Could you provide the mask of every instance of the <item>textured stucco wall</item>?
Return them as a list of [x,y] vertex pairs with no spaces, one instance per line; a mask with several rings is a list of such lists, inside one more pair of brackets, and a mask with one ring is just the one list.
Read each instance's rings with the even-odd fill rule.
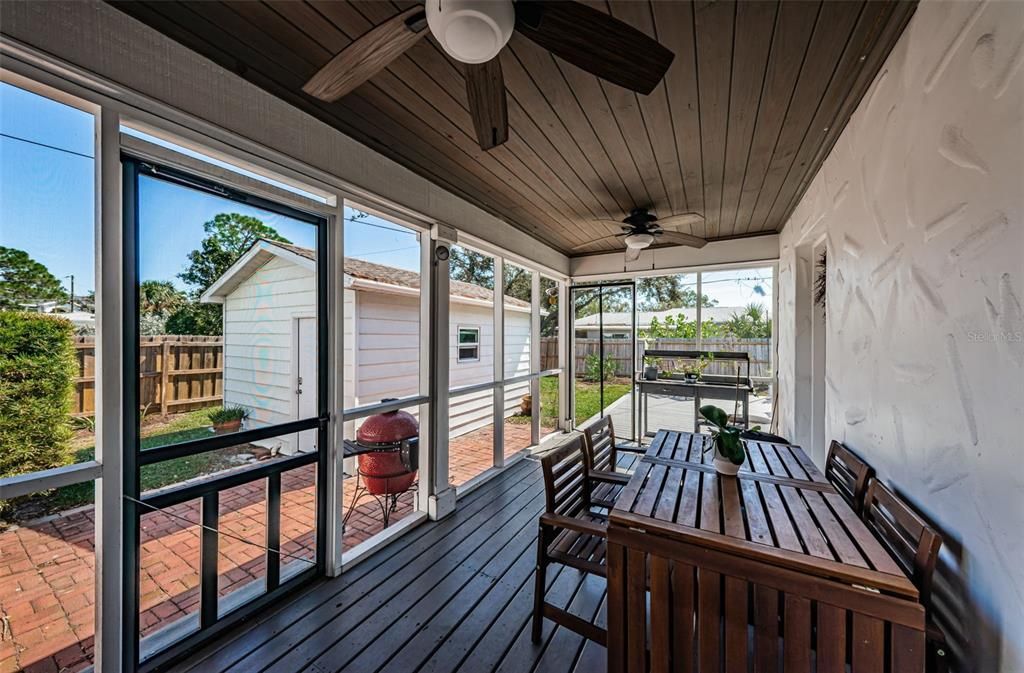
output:
[[923,3],[781,235],[779,287],[780,433],[806,437],[809,411],[812,257],[808,248],[824,237],[828,252],[825,388],[826,433],[859,452],[942,529],[949,541],[943,557],[943,594],[955,596],[943,610],[960,612],[958,628],[965,638],[963,670],[1024,672],[1024,477],[1021,427],[1024,413],[1024,2],[930,2]]

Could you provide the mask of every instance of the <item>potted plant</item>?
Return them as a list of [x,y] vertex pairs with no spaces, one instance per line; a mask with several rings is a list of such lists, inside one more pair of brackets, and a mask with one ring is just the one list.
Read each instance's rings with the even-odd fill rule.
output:
[[738,472],[746,457],[744,446],[741,439],[741,428],[730,426],[728,422],[728,415],[724,410],[713,405],[706,405],[699,408],[701,415],[717,428],[712,434],[714,442],[715,454],[713,463],[718,473],[724,475],[735,476]]
[[212,424],[214,432],[219,434],[239,431],[242,421],[249,416],[249,410],[244,407],[238,406],[227,406],[222,408],[213,410],[209,413],[209,417]]
[[649,381],[653,381],[658,379],[660,358],[651,356],[644,356],[643,361],[644,361],[643,378]]
[[704,371],[711,363],[713,356],[707,358],[701,356],[695,360],[683,365],[682,371],[686,380],[690,382],[695,382],[700,378]]

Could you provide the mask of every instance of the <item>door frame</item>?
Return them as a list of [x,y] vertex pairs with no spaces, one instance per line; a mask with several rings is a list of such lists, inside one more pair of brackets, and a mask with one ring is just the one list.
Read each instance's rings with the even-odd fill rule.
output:
[[[329,217],[285,205],[194,172],[159,163],[123,150],[121,154],[122,180],[122,294],[124,334],[122,345],[122,430],[123,436],[122,475],[124,498],[122,513],[122,671],[165,671],[225,631],[260,612],[326,572],[328,512],[329,365],[330,341],[328,307],[329,288],[328,249]],[[315,225],[320,259],[316,274],[318,360],[325,362],[317,370],[318,416],[275,425],[141,450],[138,399],[139,384],[140,338],[138,318],[139,250],[139,180],[143,175],[218,195]],[[217,534],[207,535],[208,530],[216,531],[219,519],[217,500],[220,491],[261,478],[267,483],[267,513],[277,504],[277,520],[267,519],[268,541],[272,528],[280,532],[280,474],[311,464],[317,464],[315,520],[315,560],[311,567],[292,573],[281,573],[280,558],[268,552],[265,591],[252,600],[222,614],[217,593],[217,554],[212,554],[201,559],[201,605],[198,628],[187,631],[187,635],[163,645],[142,660],[139,605],[141,601],[141,518],[144,512],[199,498],[203,499],[203,546],[216,550]],[[307,430],[318,431],[318,451],[291,456],[244,471],[164,489],[152,495],[140,492],[140,470],[145,465]]]
[[604,355],[603,304],[604,290],[629,288],[631,297],[630,366],[630,440],[639,443],[642,439],[637,436],[637,401],[635,380],[637,357],[636,285],[634,280],[615,280],[611,281],[575,284],[568,287],[569,300],[568,305],[570,327],[568,336],[570,341],[568,394],[569,414],[572,419],[572,429],[579,429],[579,423],[586,420],[575,418],[576,344],[576,313],[575,290],[597,290],[599,306],[598,315],[598,334],[601,375],[599,383],[600,407],[600,414],[603,419],[605,414],[604,393]]
[[[290,364],[290,383],[293,387],[298,385],[298,378],[301,374],[302,369],[300,352],[299,348],[301,343],[300,332],[301,321],[311,319],[316,321],[317,317],[315,313],[304,311],[291,314],[292,322],[291,351],[294,355]],[[293,418],[302,418],[299,414],[301,406],[298,394],[293,393],[291,408]],[[320,354],[318,353],[315,363],[317,372],[319,371],[320,361]],[[297,438],[295,448],[297,453],[302,451]]]

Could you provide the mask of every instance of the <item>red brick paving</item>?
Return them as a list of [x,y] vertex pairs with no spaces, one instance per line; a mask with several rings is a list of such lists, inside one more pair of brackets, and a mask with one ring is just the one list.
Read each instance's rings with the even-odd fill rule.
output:
[[[94,623],[94,508],[85,507],[0,532],[0,656],[0,673],[74,673],[92,664]],[[144,635],[199,609],[199,525],[199,500],[143,515],[142,526],[140,630]],[[231,535],[265,544],[265,485],[261,480],[220,493],[219,595],[224,596],[266,576],[262,549],[236,540]],[[314,559],[315,465],[286,472],[282,477],[281,536],[284,565]],[[493,465],[493,432],[490,426],[453,439],[450,446],[450,479],[458,486]],[[345,530],[343,543],[348,549],[383,530],[379,506],[369,495],[361,496]],[[504,424],[506,457],[530,444],[530,425]],[[413,493],[402,495],[390,522],[395,523],[413,510]]]

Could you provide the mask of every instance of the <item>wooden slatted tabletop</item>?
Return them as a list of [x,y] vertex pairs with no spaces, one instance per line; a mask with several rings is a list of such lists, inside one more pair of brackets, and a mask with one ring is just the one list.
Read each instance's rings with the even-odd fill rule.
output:
[[799,446],[746,442],[747,458],[736,478],[719,476],[714,470],[710,436],[659,430],[609,516],[610,523],[720,550],[812,575],[839,580],[892,595],[917,600],[917,589]]

